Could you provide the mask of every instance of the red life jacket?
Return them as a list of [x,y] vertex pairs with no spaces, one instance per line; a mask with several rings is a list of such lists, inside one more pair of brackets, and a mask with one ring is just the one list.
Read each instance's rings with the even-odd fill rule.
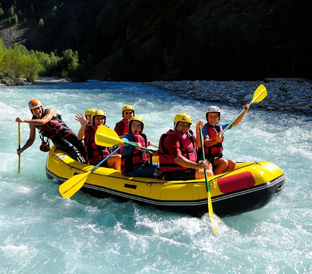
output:
[[123,119],[117,123],[116,124],[114,129],[118,134],[120,136],[127,134],[129,131],[128,127],[129,123],[129,120],[127,119]]
[[[38,127],[39,132],[42,136],[47,137],[50,139],[56,138],[54,137],[64,138],[70,134],[72,133],[72,131],[62,120],[61,115],[58,114],[45,124],[41,126],[36,126],[37,129]],[[42,117],[44,117],[46,113],[46,109],[42,109],[42,113],[43,111]],[[33,119],[38,119],[34,114],[32,118]]]
[[[214,156],[214,157],[218,157],[221,152],[222,154],[223,148],[222,143],[224,139],[224,136],[222,136],[222,142],[220,143],[218,143],[209,147],[204,146],[206,147],[204,149],[205,153],[205,157],[208,158]],[[215,138],[216,134],[223,131],[222,125],[220,124],[219,124],[214,127],[210,125],[207,123],[205,126],[208,132],[209,138],[210,139],[211,139]]]
[[175,163],[173,158],[170,154],[168,149],[165,147],[164,142],[165,138],[169,135],[175,135],[179,138],[181,154],[183,156],[191,161],[195,162],[197,159],[197,155],[195,147],[195,140],[193,136],[193,133],[190,129],[188,133],[186,133],[186,134],[171,130],[170,130],[165,134],[164,134],[160,137],[159,146],[159,157],[160,169],[163,173],[174,170],[183,170],[188,168],[189,167],[184,167],[176,163]]
[[[147,164],[148,164],[147,159],[147,154],[146,150],[141,149],[141,150],[134,148],[133,149],[131,153],[127,155],[126,156],[122,147],[121,148],[121,152],[122,156],[121,161],[121,171],[123,175],[125,175],[129,172]],[[132,142],[140,143],[143,147],[147,147],[148,139],[147,141],[147,137],[143,132],[139,135],[134,135],[129,133],[124,137],[127,139]]]
[[95,133],[98,127],[94,125],[90,125],[86,127],[85,131],[89,131],[89,135],[86,135],[85,142],[85,149],[87,157],[87,161],[88,160],[90,164],[95,165],[98,163],[112,152],[112,149],[110,148],[100,146],[95,143]]

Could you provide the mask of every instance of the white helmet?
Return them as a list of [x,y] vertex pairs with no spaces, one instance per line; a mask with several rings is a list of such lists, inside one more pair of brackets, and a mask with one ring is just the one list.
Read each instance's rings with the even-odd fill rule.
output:
[[215,106],[209,106],[206,111],[206,118],[208,122],[208,113],[219,113],[219,121],[221,117],[221,112],[219,107]]

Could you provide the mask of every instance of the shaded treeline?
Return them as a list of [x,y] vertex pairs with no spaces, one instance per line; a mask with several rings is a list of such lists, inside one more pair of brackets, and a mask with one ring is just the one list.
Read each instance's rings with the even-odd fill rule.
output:
[[34,1],[1,1],[5,19],[7,9],[15,2],[15,8],[19,21],[32,22],[33,32],[36,27],[40,38],[26,40],[25,45],[30,48],[47,52],[57,49],[61,51],[70,48],[78,51],[83,64],[93,78],[118,80],[137,81],[194,79],[235,80],[250,80],[268,77],[312,77],[312,37],[309,30],[312,25],[312,2],[307,0],[252,0],[160,0],[156,1],[146,0],[108,0],[80,1],[68,0]]

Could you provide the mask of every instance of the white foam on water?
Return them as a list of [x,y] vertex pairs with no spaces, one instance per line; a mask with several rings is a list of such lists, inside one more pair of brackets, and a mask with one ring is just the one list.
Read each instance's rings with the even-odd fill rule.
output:
[[[311,189],[312,174],[311,165],[312,125],[309,116],[259,110],[253,105],[241,124],[225,133],[224,155],[239,161],[249,161],[268,160],[280,166],[286,175],[286,184],[284,190],[278,198],[262,209],[214,221],[218,233],[213,232],[209,217],[196,218],[186,215],[163,211],[129,202],[122,202],[112,198],[100,199],[78,192],[70,199],[63,199],[58,192],[58,185],[47,179],[45,172],[46,154],[39,151],[40,140],[37,135],[36,142],[21,155],[21,173],[17,174],[17,126],[15,117],[32,118],[27,106],[29,99],[38,98],[46,108],[52,108],[63,116],[63,120],[77,133],[80,125],[74,118],[76,113],[82,113],[91,106],[102,109],[107,113],[107,124],[112,128],[121,118],[121,106],[131,104],[145,121],[145,132],[156,146],[160,135],[172,127],[175,114],[179,112],[189,113],[193,119],[193,130],[198,119],[205,119],[205,111],[208,105],[218,105],[221,109],[223,122],[230,122],[241,110],[241,106],[232,107],[213,102],[201,102],[184,99],[166,91],[142,84],[89,81],[85,83],[60,84],[20,87],[4,87],[0,89],[0,125],[2,129],[0,155],[1,160],[0,175],[0,273],[7,273],[287,273],[311,273],[312,220]],[[29,128],[27,124],[21,124],[22,146],[28,138]]]

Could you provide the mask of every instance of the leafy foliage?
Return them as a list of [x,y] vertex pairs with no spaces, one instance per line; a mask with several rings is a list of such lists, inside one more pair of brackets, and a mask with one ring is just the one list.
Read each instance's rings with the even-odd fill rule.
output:
[[7,48],[3,48],[2,40],[0,37],[0,70],[3,71],[10,72],[16,78],[26,78],[30,80],[37,78],[39,75],[55,75],[65,77],[72,77],[81,79],[85,77],[82,76],[82,65],[78,63],[79,58],[77,51],[67,50],[63,51],[62,57],[57,56],[54,52],[48,54],[38,51],[28,50],[24,45],[17,45]]

